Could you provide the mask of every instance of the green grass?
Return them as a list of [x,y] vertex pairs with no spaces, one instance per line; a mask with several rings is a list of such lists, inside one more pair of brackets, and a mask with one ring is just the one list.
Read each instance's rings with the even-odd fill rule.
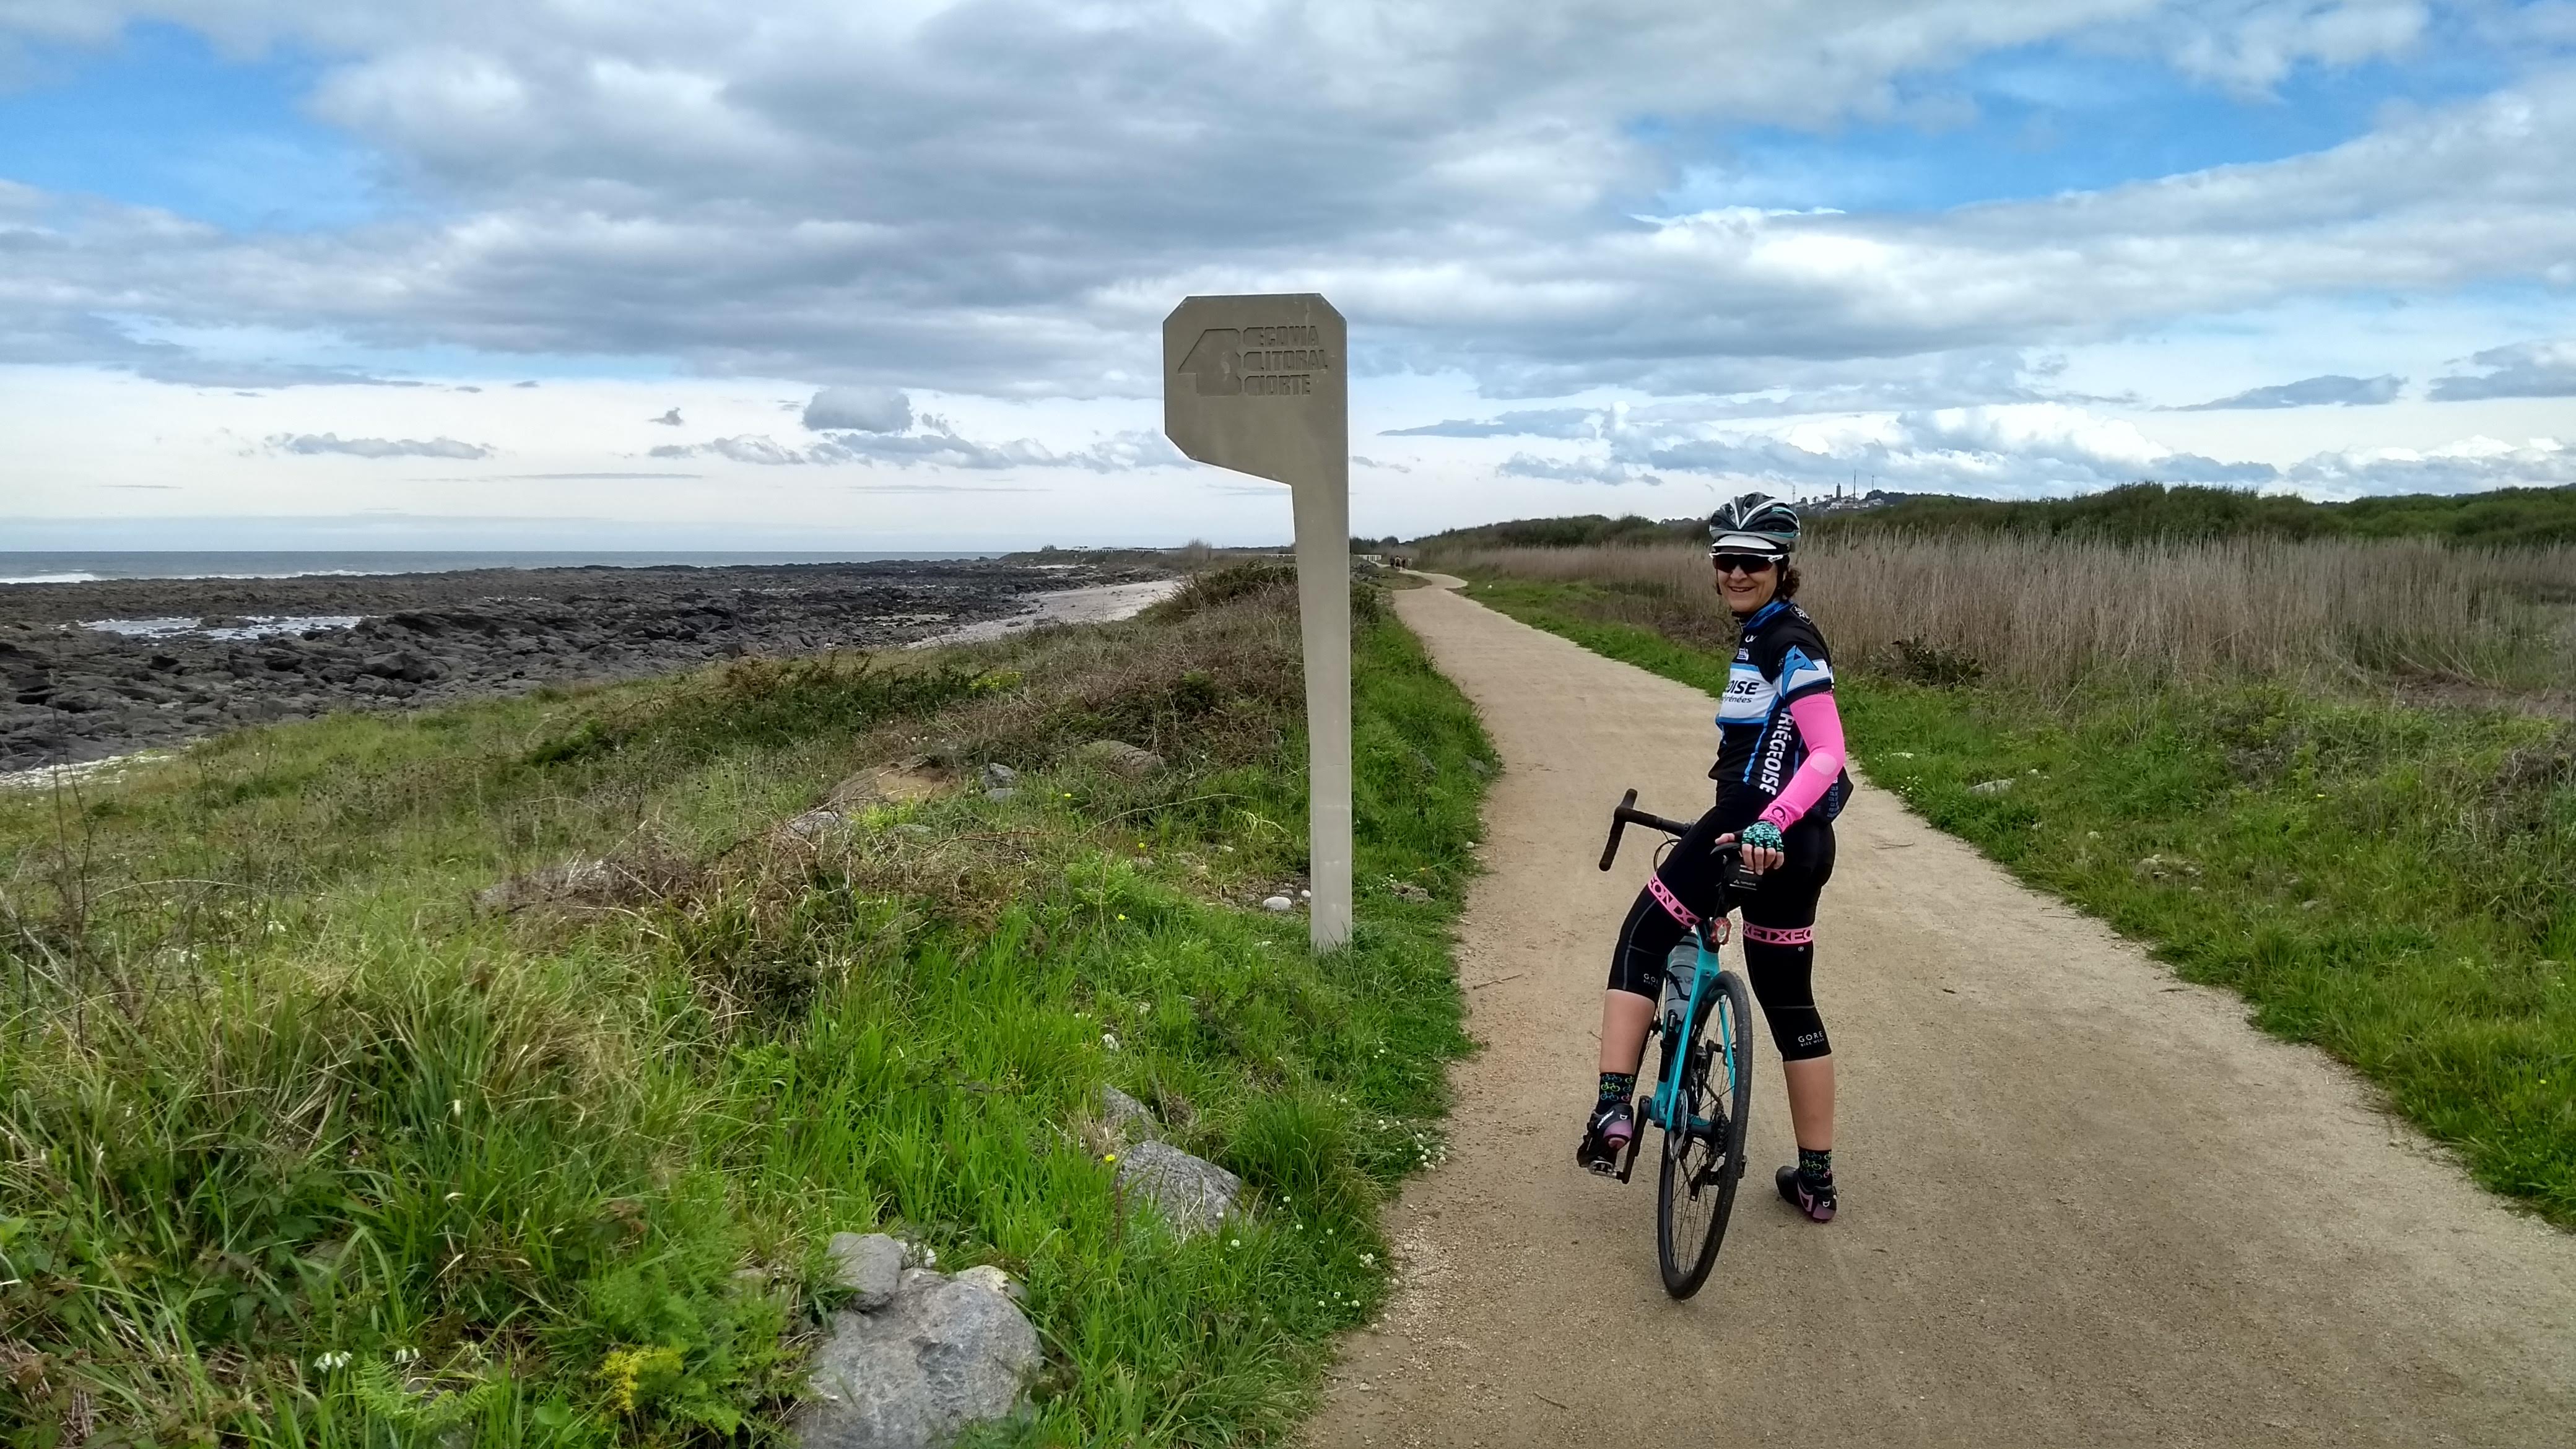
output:
[[[0,798],[0,1420],[7,1442],[278,1445],[750,1443],[771,1438],[828,1299],[817,1245],[833,1230],[895,1228],[936,1249],[943,1269],[991,1261],[1024,1280],[1048,1356],[1035,1420],[1003,1435],[1032,1443],[1260,1443],[1279,1439],[1312,1395],[1333,1333],[1366,1319],[1386,1290],[1375,1210],[1398,1179],[1437,1155],[1445,1063],[1467,1047],[1448,948],[1490,754],[1468,707],[1370,594],[1355,609],[1359,924],[1351,950],[1310,957],[1302,921],[1231,905],[1302,870],[1303,763],[1293,590],[1235,575],[1134,622],[928,655],[745,662],[692,676],[396,717],[344,717],[229,736],[83,799]],[[1245,1176],[1259,1206],[1237,1232],[1182,1242],[1118,1199],[1091,1105],[1106,1082],[1155,1104],[1178,1142]],[[969,773],[989,759],[1020,767],[1019,796],[874,807],[812,846],[772,830],[858,766],[922,751]],[[476,910],[473,893],[511,872],[572,858],[613,860],[620,871],[514,916]],[[1105,736],[1158,749],[1173,768],[1139,783],[1084,768],[1072,747]]]
[[[1841,661],[1840,704],[1858,761],[1930,823],[1965,838],[2025,881],[2066,898],[2152,948],[2184,977],[2240,991],[2265,1031],[2322,1047],[2380,1084],[2397,1110],[2455,1149],[2479,1181],[2565,1226],[2576,1226],[2576,729],[2511,713],[2354,702],[2271,682],[2183,683],[2096,679],[2070,696],[1907,683],[1863,661]],[[1487,580],[1473,596],[1607,656],[1713,691],[1728,661],[1633,625],[1588,616],[1589,587]],[[2008,777],[2008,790],[1977,796],[1969,787]]]

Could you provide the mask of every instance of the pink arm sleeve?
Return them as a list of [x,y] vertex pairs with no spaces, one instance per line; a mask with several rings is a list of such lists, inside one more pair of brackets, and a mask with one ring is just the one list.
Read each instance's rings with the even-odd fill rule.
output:
[[1846,743],[1831,690],[1820,689],[1794,700],[1788,708],[1808,753],[1793,777],[1760,817],[1784,830],[1801,818],[1835,782],[1846,764]]

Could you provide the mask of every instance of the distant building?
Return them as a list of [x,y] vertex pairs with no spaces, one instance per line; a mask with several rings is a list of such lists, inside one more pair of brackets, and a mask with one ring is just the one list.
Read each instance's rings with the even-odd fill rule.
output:
[[1837,484],[1832,492],[1820,497],[1801,500],[1798,505],[1803,511],[1819,514],[1849,513],[1891,506],[1910,495],[1873,488],[1863,492]]

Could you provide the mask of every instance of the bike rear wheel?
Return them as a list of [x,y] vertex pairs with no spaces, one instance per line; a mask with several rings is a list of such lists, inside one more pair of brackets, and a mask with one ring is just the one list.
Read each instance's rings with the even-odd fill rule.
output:
[[1701,1288],[1715,1262],[1745,1168],[1744,1152],[1751,1097],[1751,1003],[1744,983],[1734,972],[1720,972],[1688,1038],[1666,1035],[1666,1070],[1681,1073],[1675,1120],[1664,1132],[1657,1221],[1659,1260],[1664,1286],[1675,1299],[1688,1299]]

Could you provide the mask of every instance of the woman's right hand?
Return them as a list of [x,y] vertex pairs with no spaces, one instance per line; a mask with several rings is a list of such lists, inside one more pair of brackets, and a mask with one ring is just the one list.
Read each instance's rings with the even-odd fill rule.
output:
[[[1785,864],[1785,855],[1781,849],[1759,844],[1742,844],[1738,853],[1747,871],[1758,875]],[[1739,844],[1738,837],[1734,832],[1720,835],[1714,843],[1718,846]]]

